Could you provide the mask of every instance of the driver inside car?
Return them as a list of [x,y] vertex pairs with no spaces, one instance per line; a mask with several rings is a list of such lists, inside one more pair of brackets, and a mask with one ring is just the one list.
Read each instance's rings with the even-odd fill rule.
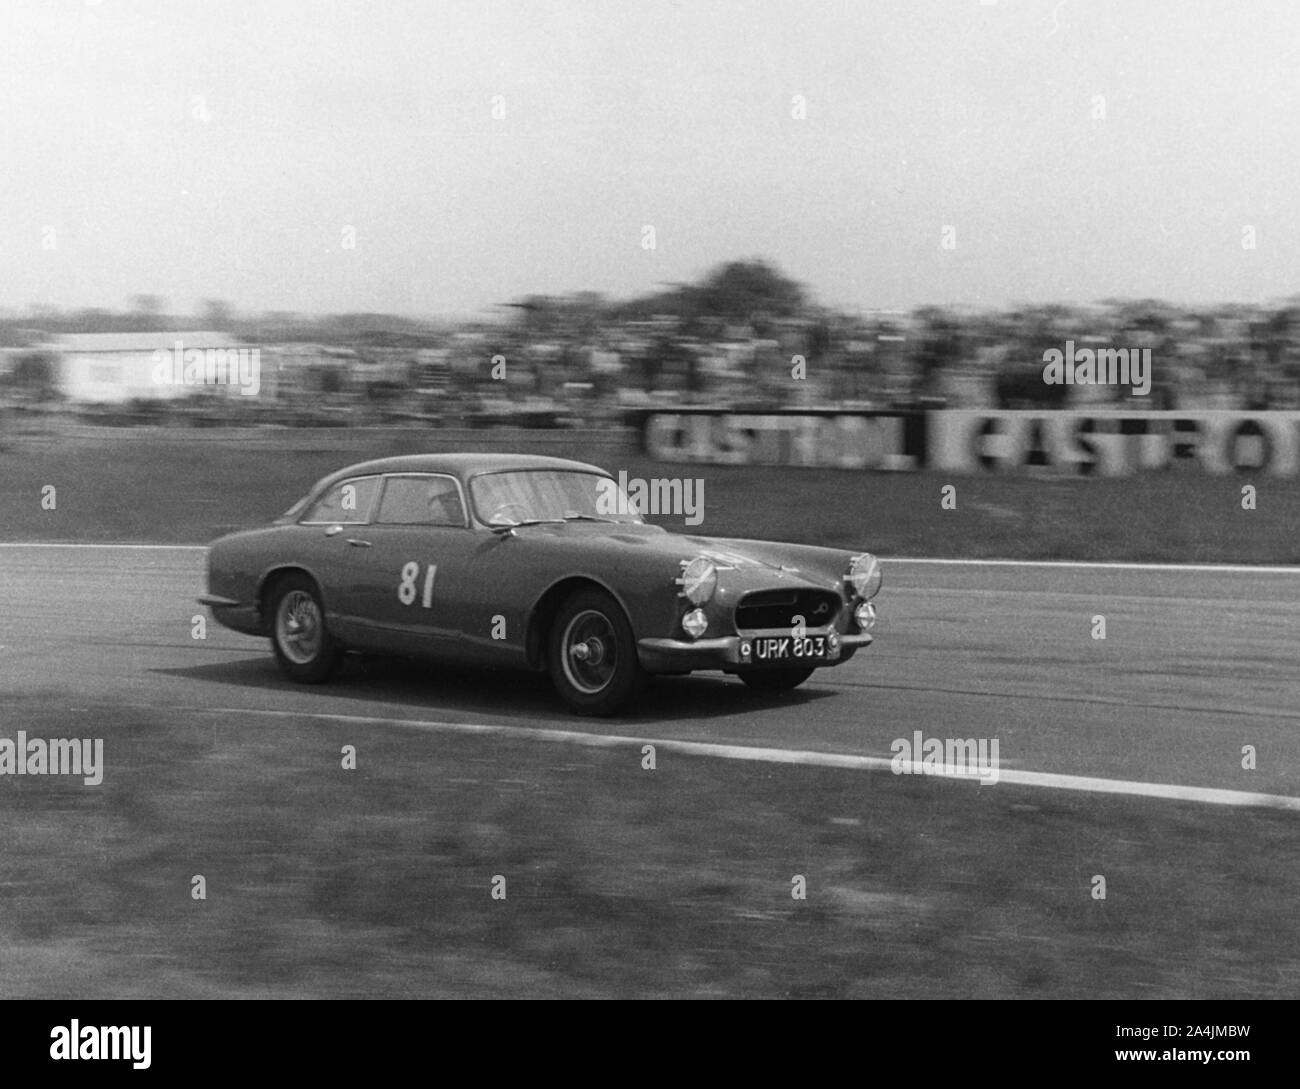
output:
[[458,493],[455,483],[449,480],[439,479],[430,484],[427,499],[431,522],[436,525],[462,526],[463,520]]

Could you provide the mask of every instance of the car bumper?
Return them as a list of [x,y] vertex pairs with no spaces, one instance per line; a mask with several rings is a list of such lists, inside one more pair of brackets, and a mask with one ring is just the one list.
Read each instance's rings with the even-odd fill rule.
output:
[[[641,665],[649,672],[676,672],[693,670],[720,669],[731,671],[751,667],[772,668],[771,664],[753,659],[751,648],[753,639],[775,633],[756,633],[744,636],[738,635],[687,640],[649,637],[640,639],[637,643]],[[867,633],[843,634],[835,633],[837,637],[837,655],[822,659],[784,659],[781,664],[787,667],[812,666],[818,668],[832,667],[848,660],[859,649],[872,644],[873,636]],[[809,632],[810,635],[829,633]]]
[[244,634],[255,635],[265,634],[258,609],[254,605],[242,603],[237,600],[211,594],[202,594],[197,599],[199,603],[211,609],[214,619],[223,626]]

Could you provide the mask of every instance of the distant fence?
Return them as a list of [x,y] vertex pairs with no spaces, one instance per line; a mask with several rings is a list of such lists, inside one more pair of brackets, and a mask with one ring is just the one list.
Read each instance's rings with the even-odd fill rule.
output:
[[1193,411],[1011,411],[953,410],[841,411],[825,409],[752,413],[712,410],[648,412],[640,423],[643,449],[657,460],[720,464],[797,466],[895,470],[929,468],[962,473],[1058,472],[1069,475],[1114,477],[1191,465],[1213,474],[1248,473],[1286,477],[1300,475],[1300,412],[1215,410]]
[[959,410],[934,414],[930,430],[930,463],[934,468],[966,472],[1056,471],[1071,475],[1115,477],[1192,465],[1212,474],[1243,473],[1288,477],[1300,474],[1300,412],[1223,410],[1144,412],[988,412]]
[[923,410],[846,411],[822,409],[752,412],[684,408],[676,411],[648,412],[642,420],[643,450],[656,460],[741,465],[773,465],[865,469],[910,470],[926,466],[928,451],[927,429],[933,415]]

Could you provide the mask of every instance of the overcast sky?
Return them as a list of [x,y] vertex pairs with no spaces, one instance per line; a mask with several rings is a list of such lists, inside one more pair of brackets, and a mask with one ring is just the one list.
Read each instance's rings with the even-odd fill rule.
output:
[[226,298],[242,309],[468,314],[528,294],[590,289],[622,297],[698,276],[722,260],[763,255],[806,284],[821,301],[860,310],[935,302],[977,305],[1151,295],[1176,301],[1263,300],[1300,292],[1300,3],[1208,0],[803,0],[467,0],[328,0],[5,0],[0,7],[0,306],[121,307],[131,293],[157,293],[182,313],[204,297]]

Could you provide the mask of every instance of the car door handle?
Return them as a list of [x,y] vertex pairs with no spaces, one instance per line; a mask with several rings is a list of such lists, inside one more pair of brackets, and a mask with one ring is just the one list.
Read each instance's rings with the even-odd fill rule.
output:
[[353,538],[348,538],[347,542],[350,546],[362,548],[366,548],[371,547],[371,542],[364,540]]

